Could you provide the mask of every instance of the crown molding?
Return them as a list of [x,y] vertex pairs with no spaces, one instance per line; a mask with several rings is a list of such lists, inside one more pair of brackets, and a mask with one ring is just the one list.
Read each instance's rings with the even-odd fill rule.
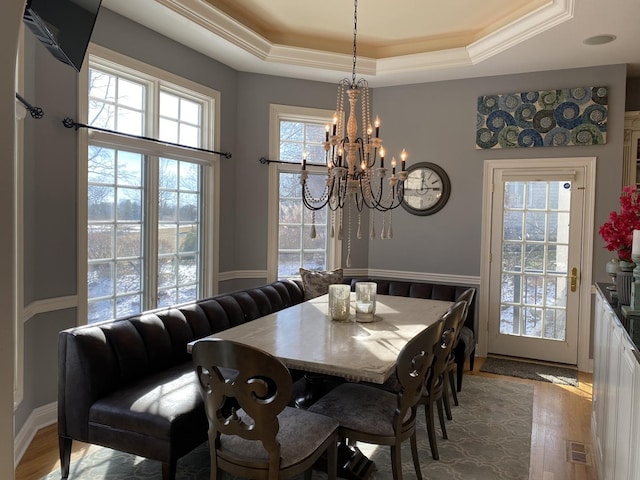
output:
[[[574,17],[574,0],[552,0],[547,4],[474,42],[466,47],[376,59],[363,57],[358,57],[357,74],[373,76],[388,73],[429,71],[445,68],[475,65]],[[268,63],[334,71],[350,71],[352,64],[352,56],[325,51],[275,44],[245,26],[227,14],[209,3],[198,0],[156,0],[157,3],[258,59]]]
[[472,63],[477,64],[514,46],[546,31],[574,17],[574,6],[575,0],[554,0],[504,27],[488,34],[479,40],[470,44],[467,48]]
[[156,2],[177,14],[249,53],[263,60],[267,59],[271,44],[268,40],[256,33],[209,3],[197,0],[156,0]]

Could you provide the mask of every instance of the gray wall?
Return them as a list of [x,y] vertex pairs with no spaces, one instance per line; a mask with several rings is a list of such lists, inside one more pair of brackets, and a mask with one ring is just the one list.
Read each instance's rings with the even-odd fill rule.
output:
[[[414,216],[400,208],[394,213],[395,238],[390,241],[375,241],[370,244],[368,268],[465,275],[479,275],[480,267],[483,161],[487,159],[516,159],[597,156],[597,181],[595,223],[596,227],[606,221],[609,211],[616,206],[621,181],[626,67],[621,65],[464,80],[375,89],[376,111],[384,122],[381,135],[392,152],[405,147],[410,154],[408,164],[425,161],[434,162],[446,170],[452,182],[452,192],[448,204],[435,215],[423,217]],[[476,99],[479,95],[596,85],[609,86],[609,109],[607,145],[588,147],[579,146],[475,150]],[[594,280],[605,281],[604,266],[610,256],[595,231]]]
[[[237,170],[235,199],[236,209],[236,270],[266,269],[267,263],[268,199],[268,167],[259,163],[258,159],[263,156],[269,157],[269,104],[281,104],[335,110],[336,85],[320,82],[303,81],[280,77],[243,73],[238,76],[238,135],[234,157],[234,163]],[[353,244],[359,247],[352,252],[352,268],[366,268],[367,256],[367,239],[357,241],[354,236]]]
[[[383,119],[381,134],[390,153],[405,148],[410,152],[409,163],[432,160],[448,171],[452,182],[452,198],[442,212],[429,217],[415,217],[400,208],[394,212],[394,240],[354,240],[353,267],[465,275],[479,275],[482,162],[488,158],[531,158],[535,156],[598,156],[598,173],[596,226],[605,221],[609,211],[617,206],[621,173],[625,67],[615,66],[375,89],[373,111]],[[268,168],[257,161],[269,153],[268,137],[269,103],[334,109],[336,85],[237,72],[104,9],[99,16],[92,40],[96,43],[221,91],[221,140],[218,150],[233,152],[233,159],[221,159],[220,272],[266,269]],[[77,201],[77,151],[75,130],[64,129],[60,121],[67,116],[77,119],[77,76],[71,68],[53,59],[40,44],[29,39],[27,51],[27,97],[46,111],[44,120],[25,119],[25,229],[23,249],[25,258],[25,303],[77,293]],[[572,147],[480,151],[474,149],[476,96],[483,94],[589,85],[604,84],[611,87],[608,145],[590,148]],[[56,331],[75,324],[76,311],[72,309],[35,315],[25,325],[25,396],[15,415],[17,432],[35,408],[56,401],[57,354]],[[608,256],[598,238],[594,260],[596,280],[605,280],[604,265]],[[240,289],[261,281],[255,280],[229,282]]]

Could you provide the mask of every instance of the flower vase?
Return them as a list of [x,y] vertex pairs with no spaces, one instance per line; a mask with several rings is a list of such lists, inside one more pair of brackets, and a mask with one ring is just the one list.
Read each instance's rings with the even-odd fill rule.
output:
[[631,287],[633,280],[633,270],[635,266],[634,262],[620,261],[619,264],[619,269],[616,276],[616,287],[619,305],[629,305],[631,297]]

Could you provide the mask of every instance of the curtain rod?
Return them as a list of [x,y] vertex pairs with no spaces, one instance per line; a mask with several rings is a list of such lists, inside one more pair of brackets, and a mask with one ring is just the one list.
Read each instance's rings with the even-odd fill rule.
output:
[[31,116],[35,119],[40,119],[44,117],[44,112],[42,108],[33,106],[28,102],[19,94],[16,91],[16,97],[23,105],[29,112]]
[[74,128],[77,130],[80,128],[86,128],[98,131],[114,134],[136,139],[145,140],[167,145],[173,146],[220,155],[228,159],[232,157],[231,152],[221,152],[197,147],[189,146],[148,137],[125,133],[99,127],[92,126],[75,122],[72,118],[66,117],[62,122],[66,128]]
[[[287,164],[291,165],[296,164],[295,162],[276,160],[269,159],[265,157],[262,157],[258,159],[261,164],[279,163],[277,164]],[[308,163],[305,165],[310,166],[315,166],[324,167],[328,166],[324,163],[322,164],[316,163]]]

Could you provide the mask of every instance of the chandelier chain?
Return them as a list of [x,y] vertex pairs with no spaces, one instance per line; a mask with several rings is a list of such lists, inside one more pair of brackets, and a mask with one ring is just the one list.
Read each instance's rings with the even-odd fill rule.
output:
[[352,75],[352,79],[351,86],[353,89],[356,85],[356,71],[357,49],[357,5],[358,1],[354,0],[354,17],[353,40],[353,56]]

